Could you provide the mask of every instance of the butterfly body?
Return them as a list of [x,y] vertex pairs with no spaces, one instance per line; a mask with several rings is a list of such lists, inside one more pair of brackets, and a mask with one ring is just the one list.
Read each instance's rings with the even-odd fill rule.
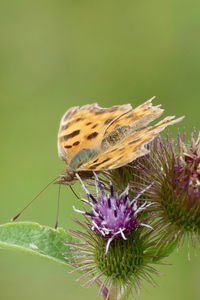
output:
[[133,110],[130,104],[115,106],[108,108],[101,108],[96,104],[86,105],[82,107],[73,107],[66,112],[61,120],[58,136],[58,153],[60,158],[65,161],[66,165],[65,171],[56,183],[60,183],[68,185],[74,183],[76,171],[82,174],[87,174],[93,171],[100,171],[118,168],[129,163],[137,158],[150,152],[144,147],[148,143],[160,133],[166,126],[179,122],[182,118],[173,120],[174,117],[168,117],[153,126],[148,126],[149,123],[159,117],[163,112],[159,105],[153,107],[152,102],[153,98],[140,105]]
[[75,171],[76,170],[84,163],[85,163],[93,157],[97,155],[98,153],[99,152],[92,149],[86,148],[85,148],[81,150],[72,158],[72,159],[68,167],[66,168],[70,168]]
[[85,149],[80,150],[72,159],[69,165],[66,165],[65,172],[61,175],[61,179],[55,182],[55,183],[59,183],[67,185],[70,183],[70,184],[74,182],[74,178],[76,171],[80,165],[81,166],[84,163],[91,159],[93,157],[97,155],[98,153],[97,151],[87,148],[83,148]]

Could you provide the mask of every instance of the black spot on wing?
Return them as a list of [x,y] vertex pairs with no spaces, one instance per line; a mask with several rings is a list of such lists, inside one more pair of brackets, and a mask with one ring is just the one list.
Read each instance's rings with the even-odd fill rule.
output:
[[84,118],[80,117],[76,119],[75,118],[74,122],[78,122],[82,120],[84,120]]
[[73,143],[73,146],[76,146],[80,144],[80,141],[77,141]]
[[63,136],[62,139],[65,141],[69,140],[69,139],[74,137],[78,135],[79,135],[80,131],[81,130],[76,130],[74,131],[69,134]]
[[136,139],[132,141],[127,144],[131,145],[137,142],[139,139]]
[[84,125],[88,126],[92,124],[92,123],[93,122],[89,122]]
[[104,123],[106,125],[110,124],[112,122],[113,118],[111,118],[107,119]]
[[94,160],[93,163],[95,163],[100,159],[98,158]]
[[73,147],[70,145],[65,145],[64,148],[69,149]]
[[97,127],[98,125],[98,123],[94,124],[91,128],[93,129]]
[[121,160],[124,156],[123,155],[119,157],[116,162]]
[[88,140],[95,138],[98,134],[97,132],[94,132],[89,135],[87,137]]
[[118,150],[117,148],[114,149],[110,151],[112,153]]
[[[110,160],[112,158],[107,157],[109,158],[107,158],[101,162],[95,164],[90,167],[90,169],[94,169],[104,163]],[[93,160],[93,162],[94,162],[94,161]]]
[[[124,157],[125,156],[121,156],[114,161],[111,162],[113,163],[107,164],[101,169],[104,170],[113,169],[117,166],[119,165],[119,161],[123,159]],[[126,163],[122,164],[125,165],[126,165]]]

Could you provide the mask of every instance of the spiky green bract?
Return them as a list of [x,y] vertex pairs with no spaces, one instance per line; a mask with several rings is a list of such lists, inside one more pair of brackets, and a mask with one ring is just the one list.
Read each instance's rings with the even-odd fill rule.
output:
[[196,142],[194,138],[195,132],[193,131],[191,140],[187,145],[185,139],[185,134],[181,135],[179,133],[176,141],[169,136],[163,140],[161,137],[156,138],[149,146],[150,154],[138,159],[128,167],[130,182],[130,191],[138,191],[153,182],[152,187],[146,191],[145,200],[155,203],[147,210],[157,218],[157,223],[156,227],[160,228],[160,232],[162,240],[168,240],[168,242],[176,240],[180,241],[190,237],[194,243],[199,239],[200,235],[200,137]]
[[105,299],[109,299],[109,295],[114,290],[116,295],[120,295],[124,293],[128,295],[127,291],[133,294],[139,293],[141,281],[146,280],[155,286],[155,283],[151,275],[158,273],[152,265],[157,263],[162,259],[167,256],[167,248],[165,244],[158,246],[158,238],[156,234],[156,231],[145,227],[140,227],[133,231],[127,238],[127,240],[122,239],[114,239],[110,245],[107,254],[105,250],[106,246],[106,240],[96,232],[91,230],[90,220],[88,218],[84,224],[76,220],[74,221],[82,227],[82,231],[74,231],[70,230],[69,233],[78,240],[81,242],[79,243],[66,243],[66,245],[71,247],[70,256],[73,252],[75,263],[71,264],[74,268],[73,272],[77,270],[82,271],[82,275],[76,280],[84,279],[84,286],[90,286],[97,283],[99,287],[98,295],[103,294]]

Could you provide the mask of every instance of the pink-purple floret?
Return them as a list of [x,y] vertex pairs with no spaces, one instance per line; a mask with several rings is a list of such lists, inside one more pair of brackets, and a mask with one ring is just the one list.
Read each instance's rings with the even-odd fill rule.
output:
[[[138,227],[139,224],[136,217],[134,215],[135,212],[132,205],[131,206],[127,194],[120,198],[118,195],[113,196],[109,195],[105,196],[106,195],[99,195],[98,200],[94,207],[94,211],[99,215],[96,217],[94,213],[90,215],[93,221],[96,223],[100,230],[96,227],[94,227],[94,230],[99,233],[106,238],[109,238],[113,236],[114,233],[115,237],[121,237],[121,234],[119,232],[120,229],[123,229],[124,234],[127,235]],[[102,232],[106,227],[110,232],[104,236]]]

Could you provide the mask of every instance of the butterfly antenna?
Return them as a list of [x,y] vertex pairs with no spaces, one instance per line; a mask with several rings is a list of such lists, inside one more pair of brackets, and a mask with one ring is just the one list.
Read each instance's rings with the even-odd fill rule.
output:
[[59,214],[60,202],[60,198],[61,184],[59,184],[58,195],[57,207],[56,220],[55,227],[53,228],[57,229],[58,225]]
[[23,209],[15,216],[11,219],[11,221],[15,221],[24,211],[25,210],[41,195],[53,182],[59,178],[60,177],[56,177],[55,179],[50,182],[36,195]]
[[69,187],[75,196],[78,200],[81,200],[74,190],[70,184]]

